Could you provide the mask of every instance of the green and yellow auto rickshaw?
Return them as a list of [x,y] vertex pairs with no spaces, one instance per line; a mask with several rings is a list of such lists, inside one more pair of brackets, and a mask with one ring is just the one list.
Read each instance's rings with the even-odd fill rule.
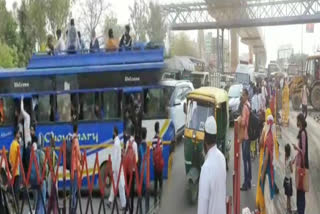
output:
[[207,118],[212,115],[215,117],[217,124],[217,145],[221,152],[225,155],[227,162],[227,166],[228,166],[230,143],[227,139],[227,135],[229,123],[228,96],[227,92],[222,89],[211,87],[202,87],[189,93],[187,97],[187,102],[184,107],[184,111],[186,112],[186,121],[183,141],[184,143],[184,148],[185,166],[188,183],[187,190],[188,198],[191,203],[196,202],[197,198],[200,173],[201,167],[204,161],[204,157],[205,157],[203,148],[205,123]]

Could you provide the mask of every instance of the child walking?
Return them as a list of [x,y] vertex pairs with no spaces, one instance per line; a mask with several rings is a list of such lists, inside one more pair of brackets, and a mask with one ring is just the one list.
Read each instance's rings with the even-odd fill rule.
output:
[[292,184],[292,180],[291,176],[293,171],[293,167],[292,167],[294,160],[291,159],[291,148],[289,144],[286,144],[285,149],[285,176],[283,185],[285,190],[285,194],[287,197],[287,213],[290,214],[291,214],[291,197],[293,193]]

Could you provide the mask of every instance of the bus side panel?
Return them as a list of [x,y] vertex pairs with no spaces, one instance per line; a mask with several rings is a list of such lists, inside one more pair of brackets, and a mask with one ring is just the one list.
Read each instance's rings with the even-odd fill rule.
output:
[[[99,167],[104,161],[108,160],[109,155],[111,155],[111,150],[113,143],[113,127],[117,126],[119,131],[119,135],[122,140],[123,133],[123,122],[120,121],[114,122],[79,123],[79,139],[80,147],[82,151],[86,150],[87,154],[88,169],[90,176],[90,180],[93,174],[93,170],[97,151],[99,158]],[[72,124],[54,124],[50,125],[39,125],[37,128],[37,135],[42,134],[44,137],[44,145],[49,147],[50,143],[50,135],[52,132],[55,134],[56,146],[59,147],[62,145],[63,140],[68,138],[68,135],[72,135]],[[59,188],[63,186],[63,181],[62,176],[63,171],[62,164],[63,162],[61,161],[59,169]],[[85,171],[83,177],[83,187],[87,187],[87,181]],[[98,182],[98,172],[96,168],[95,177],[95,185],[97,188]],[[67,185],[69,185],[69,173],[67,170]],[[58,155],[59,153],[58,149],[57,151]]]
[[12,126],[7,126],[9,127],[1,127],[0,130],[0,144],[1,148],[0,148],[2,151],[3,145],[8,152],[10,148],[10,146],[14,138],[14,130]]

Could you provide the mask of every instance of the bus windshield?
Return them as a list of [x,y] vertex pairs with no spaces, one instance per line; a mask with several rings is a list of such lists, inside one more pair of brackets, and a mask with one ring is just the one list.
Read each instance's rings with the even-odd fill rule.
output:
[[174,87],[166,87],[162,88],[156,88],[146,89],[145,92],[145,105],[144,112],[145,110],[144,117],[147,119],[161,118],[165,118],[168,114],[167,112],[167,108],[169,104],[170,98],[174,90]]
[[206,119],[210,116],[214,114],[214,109],[211,105],[200,103],[194,100],[190,100],[188,103],[187,122],[187,128],[199,131],[204,131],[205,123]]

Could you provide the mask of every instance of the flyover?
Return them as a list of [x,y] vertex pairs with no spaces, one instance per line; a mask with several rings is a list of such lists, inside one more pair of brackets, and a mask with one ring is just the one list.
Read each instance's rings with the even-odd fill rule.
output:
[[[227,29],[231,29],[231,62],[234,67],[238,62],[238,36],[241,36],[241,41],[249,46],[250,52],[256,55],[256,62],[264,66],[266,62],[266,51],[263,33],[259,27],[264,26],[299,24],[320,22],[320,0],[205,0],[199,1],[199,0],[192,3],[183,3],[162,5],[162,11],[166,18],[172,30],[188,30],[211,29],[217,29],[218,35],[220,30]],[[218,49],[218,57],[217,62],[223,63],[219,57],[219,47],[222,47],[217,45]]]

